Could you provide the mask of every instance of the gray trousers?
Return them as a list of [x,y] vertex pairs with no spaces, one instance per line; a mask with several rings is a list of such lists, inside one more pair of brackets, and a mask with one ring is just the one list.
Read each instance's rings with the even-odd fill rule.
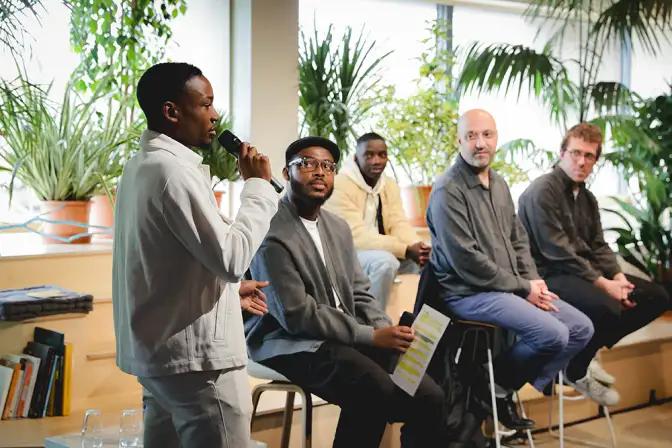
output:
[[139,377],[138,380],[143,387],[143,401],[146,406],[144,422],[144,448],[246,448],[250,442],[250,421],[252,410],[251,396],[248,383],[248,376],[245,367],[220,371],[193,372],[160,377]]

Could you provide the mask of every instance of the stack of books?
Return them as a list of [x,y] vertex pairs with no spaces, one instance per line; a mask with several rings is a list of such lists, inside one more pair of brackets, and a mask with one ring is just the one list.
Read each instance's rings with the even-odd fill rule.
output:
[[64,342],[64,334],[36,326],[33,341],[28,342],[22,354],[7,354],[0,356],[0,420],[21,418],[40,418],[48,416],[68,416],[70,411],[72,364],[72,345]]

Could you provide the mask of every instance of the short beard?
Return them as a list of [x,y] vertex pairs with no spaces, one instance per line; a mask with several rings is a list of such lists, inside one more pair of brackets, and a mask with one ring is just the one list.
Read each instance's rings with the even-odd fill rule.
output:
[[315,208],[321,207],[332,195],[334,190],[333,191],[333,187],[326,196],[320,198],[312,197],[305,193],[305,186],[294,179],[290,177],[290,188],[293,193],[295,198],[308,207]]

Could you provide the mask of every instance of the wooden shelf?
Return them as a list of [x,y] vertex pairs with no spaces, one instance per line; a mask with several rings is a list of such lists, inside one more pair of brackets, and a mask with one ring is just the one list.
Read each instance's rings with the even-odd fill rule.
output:
[[[71,416],[61,417],[47,417],[39,419],[21,419],[0,421],[0,448],[44,447],[44,438],[60,435],[76,433],[80,432],[85,410],[72,411]],[[93,403],[92,409],[99,409],[105,426],[110,427],[118,426],[122,410],[135,409],[140,411],[142,407],[141,397],[133,399],[125,395],[115,401],[110,400]]]
[[40,257],[52,257],[79,256],[83,254],[111,254],[112,250],[112,240],[97,240],[89,244],[45,244],[42,240],[41,236],[32,232],[25,232],[23,233],[0,233],[0,260],[4,261],[9,260],[19,260]]

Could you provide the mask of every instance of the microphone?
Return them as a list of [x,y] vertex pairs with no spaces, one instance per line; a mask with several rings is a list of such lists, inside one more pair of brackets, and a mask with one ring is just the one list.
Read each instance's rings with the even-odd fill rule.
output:
[[[243,142],[229,130],[224,130],[220,136],[218,137],[218,141],[223,148],[228,152],[237,158],[239,157],[240,153],[240,148]],[[273,186],[277,193],[281,193],[285,188],[273,177],[271,177],[270,182],[272,186]]]

